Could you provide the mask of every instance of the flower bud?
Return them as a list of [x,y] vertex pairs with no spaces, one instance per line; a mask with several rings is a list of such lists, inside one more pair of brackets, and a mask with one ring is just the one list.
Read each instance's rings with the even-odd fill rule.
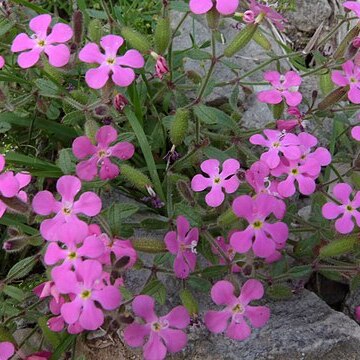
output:
[[183,142],[188,131],[190,113],[188,109],[184,109],[180,108],[176,112],[174,119],[171,124],[170,131],[170,138],[172,143],[176,146],[178,146],[183,143]]
[[30,211],[30,206],[25,202],[16,197],[8,198],[1,195],[0,196],[0,201],[4,203],[8,208],[10,210],[17,213],[24,214]]
[[93,112],[95,117],[100,118],[102,118],[108,114],[108,110],[109,110],[107,106],[102,104],[97,106],[96,106]]
[[179,193],[189,204],[189,205],[193,207],[195,204],[196,203],[193,194],[193,192],[187,182],[183,180],[179,180],[176,185]]
[[257,29],[258,25],[256,24],[249,24],[237,34],[233,40],[227,47],[224,52],[225,57],[231,57],[241,50],[243,48],[250,42],[254,35]]
[[98,43],[100,40],[103,34],[102,29],[102,24],[100,20],[98,19],[94,19],[89,22],[88,31],[88,37],[89,37],[91,41]]
[[116,95],[113,100],[113,105],[116,110],[120,113],[122,113],[125,107],[126,106],[127,106],[129,102],[125,96],[122,94],[120,93]]
[[121,33],[125,40],[129,42],[132,47],[143,53],[148,53],[150,50],[150,44],[146,37],[142,34],[128,27],[124,27],[123,29],[122,27]]
[[345,37],[339,45],[333,56],[334,59],[337,60],[343,57],[346,51],[346,50],[351,43],[355,36],[356,37],[359,33],[360,29],[358,25],[357,25],[349,31]]
[[248,10],[244,12],[243,17],[243,21],[246,23],[250,24],[254,23],[255,19],[255,15],[253,11],[249,10]]
[[187,77],[195,84],[200,84],[202,81],[202,77],[196,72],[192,70],[190,70],[186,72]]
[[135,250],[147,253],[158,253],[167,252],[166,247],[164,242],[162,241],[150,238],[137,238],[137,239],[131,242]]
[[156,75],[159,79],[162,79],[165,74],[169,73],[169,69],[165,58],[162,56],[158,56],[157,59],[155,67]]
[[170,20],[167,16],[166,18],[163,18],[159,19],[155,30],[154,37],[154,41],[156,49],[160,54],[164,54],[166,51],[169,45],[171,38],[172,33],[171,29]]
[[324,110],[333,105],[342,99],[347,93],[349,89],[349,86],[344,86],[346,87],[341,87],[336,89],[326,96],[326,98],[318,104],[318,109],[320,110]]
[[147,186],[151,186],[151,182],[149,178],[144,174],[140,171],[127,164],[123,164],[121,167],[121,175],[133,186],[139,190],[147,193]]
[[81,44],[82,40],[83,32],[83,15],[81,11],[80,10],[76,10],[73,14],[73,21],[74,39],[74,43],[77,45]]
[[9,253],[15,253],[21,251],[28,243],[28,237],[23,235],[19,235],[21,236],[18,236],[10,238],[3,243],[3,250]]
[[264,34],[258,28],[255,32],[253,38],[254,41],[265,50],[269,51],[270,49],[271,51],[272,46],[271,44]]
[[356,48],[360,48],[360,36],[358,36],[352,41],[352,45]]

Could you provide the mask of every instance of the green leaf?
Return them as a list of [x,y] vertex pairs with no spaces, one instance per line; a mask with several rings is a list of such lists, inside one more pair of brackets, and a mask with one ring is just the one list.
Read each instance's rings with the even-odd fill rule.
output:
[[76,339],[76,336],[74,335],[66,334],[59,345],[58,345],[50,358],[50,360],[59,360],[70,347]]
[[204,278],[208,278],[211,279],[216,278],[222,276],[228,272],[228,268],[227,266],[217,265],[215,266],[213,266],[205,268],[201,273]]
[[35,80],[35,83],[39,90],[39,94],[46,97],[56,97],[59,93],[59,89],[57,85],[55,84],[50,80],[40,78],[40,79]]
[[120,234],[122,227],[122,221],[136,213],[139,209],[138,205],[130,204],[118,203],[114,203],[105,211],[104,216],[108,219],[111,230],[114,235],[120,235]]
[[292,293],[291,289],[287,286],[280,284],[275,284],[267,288],[266,295],[273,299],[278,300],[288,299],[292,297]]
[[186,52],[185,55],[187,57],[194,60],[210,60],[212,55],[205,51],[197,49],[193,49]]
[[174,211],[174,215],[177,216],[181,215],[185,216],[190,223],[191,227],[192,226],[200,227],[202,224],[202,219],[200,213],[196,211],[186,203],[177,203],[175,206]]
[[309,276],[312,272],[313,270],[311,265],[302,265],[300,266],[296,266],[292,268],[288,271],[288,273],[290,276],[290,277],[295,279],[304,277]]
[[188,12],[189,10],[189,5],[182,1],[171,1],[170,4],[170,9],[175,11],[182,12]]
[[191,316],[198,314],[199,310],[199,306],[198,303],[190,291],[191,290],[186,289],[182,289],[179,295],[182,303],[189,312]]
[[190,276],[188,280],[188,285],[191,287],[195,290],[196,290],[207,293],[209,292],[211,288],[211,284],[210,281],[199,276]]
[[354,235],[352,235],[343,237],[335,240],[326,245],[320,249],[320,257],[322,258],[338,256],[343,254],[350,253],[354,248],[354,247],[358,240],[358,234]]
[[25,295],[24,291],[17,287],[9,285],[6,285],[2,290],[4,294],[5,294],[13,299],[18,300],[16,301],[21,302],[24,300],[25,296]]
[[20,279],[28,275],[31,271],[37,262],[38,262],[39,258],[38,256],[30,256],[17,262],[9,271],[7,275],[6,280],[15,280]]
[[83,112],[79,110],[75,110],[75,111],[70,112],[65,115],[62,120],[62,123],[65,125],[72,126],[77,125],[80,121],[85,119],[84,113]]
[[57,163],[60,169],[62,170],[63,174],[68,175],[74,173],[75,173],[75,169],[76,167],[75,162],[76,160],[72,152],[72,149],[68,148],[69,149],[62,149],[59,151],[59,155]]
[[164,305],[166,300],[166,289],[162,282],[160,280],[156,279],[155,279],[146,284],[141,293],[142,294],[146,294],[151,296],[154,297],[159,304]]
[[7,226],[11,226],[19,229],[28,235],[37,235],[39,231],[23,223],[18,215],[14,214],[5,213],[0,219],[0,224]]
[[194,113],[199,119],[201,121],[206,124],[211,125],[218,125],[218,127],[224,127],[230,129],[235,129],[237,126],[236,122],[228,115],[222,111],[216,108],[205,106],[207,105],[198,105],[194,107]]

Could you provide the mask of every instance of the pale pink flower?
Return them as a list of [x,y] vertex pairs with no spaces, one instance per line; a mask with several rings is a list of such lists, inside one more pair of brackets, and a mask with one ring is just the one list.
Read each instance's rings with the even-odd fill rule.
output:
[[52,193],[48,191],[40,191],[35,196],[32,204],[34,212],[40,215],[47,216],[54,213],[57,213],[53,218],[42,221],[40,228],[41,235],[48,241],[58,241],[64,224],[70,224],[74,232],[87,233],[88,229],[88,225],[83,221],[78,218],[77,214],[83,214],[87,216],[96,216],[101,210],[102,205],[101,200],[94,192],[86,192],[80,195],[79,199],[75,201],[75,197],[79,192],[81,188],[81,182],[77,177],[66,175],[58,179],[56,187],[58,192],[62,197],[61,201],[57,201]]
[[11,50],[13,52],[22,52],[18,57],[18,63],[21,68],[27,68],[31,67],[37,63],[42,52],[45,52],[49,59],[50,64],[55,67],[61,67],[67,64],[70,58],[70,51],[68,47],[63,44],[72,38],[73,32],[70,26],[62,23],[58,23],[53,26],[50,33],[48,35],[48,30],[52,19],[50,15],[45,14],[34,17],[30,22],[29,27],[35,33],[30,37],[25,33],[18,34],[12,43]]
[[[126,343],[132,347],[138,347],[143,346],[143,356],[145,360],[161,360],[165,359],[167,352],[174,353],[181,351],[187,345],[187,335],[179,329],[184,329],[190,324],[190,317],[188,312],[184,306],[177,306],[164,316],[158,317],[154,312],[155,303],[154,299],[147,295],[141,295],[136,297],[132,303],[132,308],[135,315],[144,320],[144,323],[135,322],[127,326],[124,331],[124,338]],[[147,339],[144,345],[145,339]]]
[[0,69],[2,69],[5,65],[5,61],[4,57],[0,55]]
[[84,62],[92,64],[95,63],[100,65],[99,67],[90,69],[86,72],[85,79],[89,87],[96,89],[102,88],[106,84],[111,74],[112,81],[117,85],[123,87],[129,86],[135,79],[135,73],[133,69],[142,68],[144,65],[144,58],[138,51],[133,49],[126,51],[124,55],[121,56],[117,56],[119,48],[123,45],[124,41],[122,37],[117,35],[106,35],[100,40],[100,44],[105,53],[103,54],[96,43],[89,43],[79,52],[79,59]]
[[[28,199],[28,197],[25,191],[21,190],[29,184],[31,180],[31,175],[28,173],[23,172],[25,173],[19,173],[14,176],[14,177],[17,182],[19,186],[19,190],[15,197],[22,201],[26,203]],[[0,200],[0,218],[6,211],[8,207],[4,202]],[[1,193],[1,189],[0,187],[0,191]]]
[[360,18],[360,2],[358,1],[345,1],[343,4],[344,7],[350,10],[355,12],[358,17]]
[[215,159],[210,159],[203,162],[200,166],[202,171],[208,175],[208,177],[198,174],[191,180],[191,186],[194,191],[202,191],[211,186],[210,192],[206,195],[205,200],[209,206],[214,207],[221,205],[225,198],[223,191],[223,188],[227,194],[233,193],[238,189],[240,182],[237,176],[237,173],[240,168],[240,163],[234,159],[225,160],[222,166],[222,170],[220,173],[220,162]]
[[[104,315],[102,309],[108,310],[114,310],[120,305],[121,299],[120,291],[114,286],[100,286],[103,271],[102,266],[97,260],[86,260],[77,266],[76,272],[68,271],[58,267],[52,270],[52,277],[58,290],[62,294],[74,294],[73,300],[62,305],[61,310],[61,314],[67,324],[73,324],[78,321],[82,328],[86,330],[96,330],[104,323]],[[94,302],[101,305],[101,310]]]
[[267,71],[264,75],[264,79],[272,84],[272,89],[260,91],[257,95],[258,100],[265,103],[272,104],[279,104],[285,99],[286,103],[290,106],[296,106],[300,104],[302,100],[302,94],[298,90],[302,82],[301,78],[296,72],[292,71],[288,71],[285,75],[281,75],[278,71]]
[[309,195],[313,193],[316,189],[316,185],[315,180],[319,175],[321,170],[321,166],[318,160],[312,158],[308,158],[304,160],[290,161],[284,158],[281,158],[281,161],[278,167],[272,170],[271,174],[276,177],[279,177],[286,174],[286,179],[278,182],[277,189],[278,193],[283,197],[290,197],[295,194],[296,189],[295,186],[295,182],[297,182],[299,187],[299,192],[304,195]]
[[217,11],[221,14],[226,16],[227,15],[231,15],[235,13],[239,5],[239,0],[214,0],[216,1],[210,0],[190,0],[189,4],[191,12],[195,14],[204,14],[208,12],[215,6]]
[[360,141],[360,126],[354,126],[351,131],[351,134],[354,139],[358,141]]
[[234,286],[228,281],[223,280],[216,283],[211,290],[211,296],[216,305],[227,305],[222,311],[208,311],[205,315],[205,324],[210,331],[214,333],[221,333],[225,331],[226,336],[235,340],[244,340],[251,335],[251,329],[248,322],[255,328],[261,328],[267,323],[270,317],[270,309],[265,306],[252,306],[248,304],[252,301],[261,299],[264,294],[264,289],[261,283],[255,279],[250,279],[242,286],[240,296],[236,297]]
[[166,234],[164,239],[166,246],[167,250],[172,254],[176,256],[174,263],[174,267],[175,275],[179,278],[184,279],[188,277],[191,271],[194,271],[196,264],[196,250],[195,248],[198,242],[199,238],[199,230],[195,228],[190,229],[190,224],[184,216],[178,216],[177,221],[177,231],[171,231]]
[[343,71],[335,70],[332,73],[332,80],[336,85],[344,87],[349,85],[350,88],[347,95],[349,100],[353,103],[358,104],[360,103],[360,67],[354,64],[354,62],[348,59],[342,66]]
[[0,342],[0,360],[8,360],[13,356],[15,352],[15,348],[13,344],[9,342]]
[[103,244],[105,249],[104,253],[98,260],[102,263],[106,265],[111,265],[111,254],[114,253],[116,261],[122,259],[120,258],[128,257],[129,259],[128,263],[123,267],[126,269],[133,267],[136,262],[137,258],[137,254],[130,241],[129,240],[115,239],[110,239],[107,234],[103,233],[99,237]]
[[260,134],[256,134],[250,137],[249,141],[253,144],[263,146],[269,150],[265,152],[261,155],[261,160],[265,162],[269,167],[271,169],[275,168],[279,165],[280,161],[279,153],[289,160],[296,160],[300,158],[301,154],[299,147],[299,141],[298,137],[294,134],[283,132],[277,130],[265,129],[264,132],[265,137]]
[[119,168],[117,165],[110,161],[110,158],[117,158],[121,160],[129,160],[133,155],[135,150],[133,145],[128,142],[119,142],[112,146],[110,145],[117,140],[118,133],[112,126],[107,125],[102,127],[97,131],[95,139],[98,145],[94,145],[88,137],[82,136],[75,139],[72,145],[73,152],[76,158],[85,160],[80,162],[76,167],[76,172],[79,178],[83,180],[90,181],[94,179],[99,173],[99,177],[103,180],[112,179],[118,176],[120,172]]
[[286,207],[282,201],[270,195],[264,194],[260,194],[253,198],[247,195],[240,196],[235,199],[232,206],[234,212],[239,218],[243,218],[247,220],[249,224],[245,230],[241,231],[237,231],[232,234],[230,238],[230,243],[237,252],[242,253],[248,252],[251,248],[256,256],[266,258],[272,255],[276,250],[284,247],[289,234],[288,227],[285,223],[281,222],[271,223],[267,221],[272,213],[278,220],[284,216]]
[[287,20],[279,13],[271,7],[264,4],[261,4],[254,0],[250,0],[250,9],[254,14],[255,17],[258,17],[259,15],[263,15],[275,25],[278,29],[282,31],[285,29],[284,24]]
[[338,232],[344,234],[352,232],[354,228],[354,219],[359,227],[360,225],[360,214],[359,210],[360,206],[360,192],[355,193],[354,197],[351,196],[353,189],[349,184],[345,183],[340,183],[335,185],[332,191],[333,195],[340,203],[340,205],[333,202],[329,202],[323,205],[322,209],[322,213],[325,218],[330,220],[337,219],[335,223],[335,227]]

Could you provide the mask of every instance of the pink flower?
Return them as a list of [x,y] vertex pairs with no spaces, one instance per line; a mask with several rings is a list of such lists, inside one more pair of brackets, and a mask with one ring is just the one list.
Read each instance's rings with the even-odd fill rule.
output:
[[318,160],[311,158],[309,158],[303,161],[299,160],[295,161],[290,161],[284,158],[281,158],[281,161],[278,167],[272,170],[271,172],[273,176],[278,177],[284,174],[287,176],[285,180],[279,182],[277,188],[278,193],[283,197],[290,197],[295,194],[296,189],[295,186],[295,180],[299,186],[299,192],[304,195],[309,195],[313,193],[316,189],[315,179],[319,176],[321,170],[321,166]]
[[210,192],[206,195],[205,200],[209,206],[214,207],[221,205],[225,198],[223,191],[223,188],[226,193],[233,193],[238,189],[240,182],[236,175],[238,170],[240,169],[240,163],[234,159],[227,159],[222,165],[222,170],[220,173],[220,164],[218,160],[214,159],[210,159],[203,162],[200,167],[203,172],[209,175],[209,177],[205,177],[200,174],[196,175],[192,180],[191,185],[192,189],[197,192],[202,191],[211,186]]
[[289,160],[296,160],[300,158],[301,154],[299,147],[299,140],[297,136],[293,134],[269,129],[265,129],[264,132],[266,139],[263,135],[257,134],[250,137],[249,141],[253,144],[260,145],[269,149],[261,155],[261,160],[265,162],[269,167],[271,169],[275,168],[279,165],[280,161],[279,153],[281,153]]
[[156,74],[159,79],[163,79],[163,75],[164,75],[170,72],[169,71],[168,65],[165,58],[162,56],[158,56],[155,67]]
[[283,120],[277,120],[276,123],[277,129],[281,131],[285,130],[287,131],[291,131],[298,127],[299,127],[301,131],[304,131],[306,124],[304,120],[304,114],[301,113],[297,107],[289,107],[287,112],[289,113],[287,114],[294,116],[294,118],[293,119]]
[[359,104],[360,102],[360,67],[354,64],[354,61],[348,60],[342,65],[343,71],[335,70],[332,73],[332,80],[336,85],[344,87],[349,85],[350,89],[348,92],[348,98],[352,103]]
[[282,222],[270,223],[266,221],[272,213],[277,219],[281,219],[285,213],[285,204],[280,200],[270,195],[264,194],[260,194],[253,198],[247,195],[240,196],[235,199],[232,206],[234,212],[239,218],[243,218],[247,220],[249,224],[245,230],[241,231],[237,231],[232,234],[230,239],[230,243],[237,252],[242,253],[246,253],[252,248],[255,255],[259,257],[266,258],[272,255],[276,250],[284,247],[289,233],[287,225]]
[[99,177],[103,180],[112,179],[118,176],[120,171],[117,165],[111,162],[109,158],[114,157],[123,160],[130,159],[133,155],[135,150],[133,144],[126,142],[119,142],[112,146],[109,146],[117,140],[117,131],[111,126],[107,125],[102,127],[97,131],[96,136],[97,146],[93,145],[90,139],[86,136],[82,136],[75,139],[72,145],[73,152],[76,158],[81,159],[88,159],[79,163],[76,168],[76,172],[80,179],[90,181],[94,179],[99,172]]
[[87,233],[88,229],[88,225],[77,217],[78,214],[83,214],[87,216],[96,216],[101,210],[101,200],[94,192],[84,192],[76,202],[74,199],[81,189],[81,182],[78,178],[69,175],[65,175],[58,180],[56,185],[58,193],[63,197],[61,201],[56,200],[51,192],[47,191],[40,191],[34,197],[32,205],[35,213],[45,216],[56,213],[53,218],[42,221],[40,228],[41,235],[48,241],[56,241],[60,239],[62,229],[64,224],[70,224],[74,232],[82,233]]
[[248,10],[244,12],[243,17],[243,21],[246,23],[251,24],[255,22],[255,15],[253,11],[249,10]]
[[277,181],[270,181],[269,177],[270,175],[270,169],[266,163],[260,160],[252,164],[250,168],[246,171],[245,176],[247,183],[254,189],[257,194],[261,193],[270,194],[268,195],[280,196],[277,192]]
[[72,225],[65,224],[60,234],[59,239],[62,243],[61,247],[55,242],[50,243],[47,248],[45,253],[44,260],[45,264],[51,266],[61,262],[61,267],[66,270],[76,269],[86,258],[96,259],[103,255],[105,251],[105,247],[102,241],[95,235],[87,236],[78,232],[74,232]]
[[302,100],[302,94],[298,90],[298,89],[302,82],[301,78],[296,72],[292,71],[288,71],[285,75],[281,75],[278,71],[267,71],[264,75],[264,79],[269,82],[273,88],[269,90],[260,91],[257,95],[258,100],[265,103],[272,104],[278,104],[282,102],[284,97],[286,103],[290,106],[296,106],[300,104]]
[[318,141],[316,137],[306,132],[301,132],[298,136],[300,143],[301,156],[300,161],[301,165],[305,163],[307,159],[313,159],[317,161],[320,166],[328,166],[331,162],[331,156],[330,152],[326,149],[322,147],[318,147],[311,153],[311,149],[317,145]]
[[360,126],[354,126],[351,131],[351,134],[354,139],[358,141],[360,141]]
[[[28,197],[25,191],[21,190],[29,184],[31,180],[31,175],[28,173],[23,172],[25,173],[19,173],[14,176],[14,180],[15,184],[17,180],[17,182],[19,187],[19,191],[18,192],[15,196],[20,200],[24,202],[27,202]],[[0,200],[0,218],[6,211],[8,207],[4,202]],[[0,191],[1,193],[1,188]]]
[[212,287],[211,294],[212,300],[218,305],[227,305],[222,311],[208,311],[205,315],[205,324],[210,331],[214,333],[223,333],[226,329],[226,336],[235,340],[243,340],[247,338],[251,335],[251,329],[246,320],[255,328],[261,328],[266,324],[270,317],[270,309],[265,306],[252,306],[248,304],[253,300],[258,300],[262,298],[264,294],[264,289],[261,283],[255,279],[250,279],[242,286],[240,296],[236,297],[234,294],[235,290],[233,285],[228,281],[219,281]]
[[51,352],[45,351],[40,351],[42,352],[38,352],[31,355],[27,356],[25,360],[47,360],[51,358],[52,354]]
[[208,12],[213,8],[215,2],[216,4],[216,10],[221,14],[227,16],[225,15],[230,15],[234,14],[237,9],[239,5],[239,0],[215,0],[217,1],[209,0],[190,0],[189,7],[190,5],[190,10],[195,14],[204,14]]
[[29,27],[35,33],[30,37],[25,33],[18,34],[12,43],[11,50],[13,52],[22,52],[18,58],[18,63],[21,68],[27,68],[31,67],[38,62],[41,53],[44,52],[48,56],[50,64],[55,67],[61,67],[67,64],[70,58],[70,50],[64,43],[71,39],[73,35],[72,29],[67,25],[62,23],[58,23],[53,26],[51,31],[48,35],[48,30],[52,19],[50,15],[45,14],[34,17],[30,22]]
[[128,263],[123,267],[126,269],[133,267],[136,262],[137,258],[137,254],[130,241],[128,240],[112,239],[111,240],[107,234],[101,234],[99,237],[103,244],[105,249],[104,253],[98,260],[102,263],[106,265],[111,265],[111,252],[115,255],[116,260],[119,260],[124,257],[128,257],[129,259]]
[[106,35],[100,41],[101,47],[105,50],[105,54],[101,53],[98,45],[94,43],[89,43],[79,52],[79,59],[84,62],[89,63],[96,63],[100,65],[99,67],[90,69],[86,72],[85,79],[89,87],[96,89],[100,89],[105,85],[109,78],[110,74],[114,83],[119,86],[124,87],[128,86],[135,80],[135,71],[131,68],[142,68],[144,65],[144,60],[141,54],[136,50],[128,50],[123,56],[117,56],[117,52],[124,42],[123,38],[121,36],[113,35]]
[[335,223],[335,227],[338,232],[344,234],[350,233],[354,229],[354,225],[353,218],[354,218],[358,226],[360,226],[360,213],[358,210],[360,206],[360,192],[356,192],[355,196],[353,198],[351,197],[352,189],[350,185],[346,183],[340,183],[335,185],[332,192],[334,196],[340,203],[340,205],[333,202],[329,202],[325,204],[322,208],[322,213],[325,218],[330,220],[337,219]]
[[61,314],[67,324],[73,324],[78,321],[82,328],[86,330],[96,330],[104,323],[104,316],[103,312],[95,303],[100,304],[103,309],[110,310],[116,309],[120,304],[121,298],[119,290],[114,286],[100,286],[103,271],[100,263],[95,260],[86,260],[77,266],[76,272],[68,271],[58,267],[53,269],[52,273],[52,277],[58,290],[62,294],[74,294],[73,300],[62,305],[61,310]]
[[4,67],[5,63],[5,61],[4,57],[0,55],[0,69]]
[[262,4],[261,4],[254,0],[250,0],[250,10],[254,13],[255,17],[261,16],[262,15],[264,16],[274,24],[278,29],[282,31],[285,29],[284,24],[285,21],[286,23],[286,19],[280,14],[275,10],[269,6]]
[[[145,360],[162,360],[166,357],[167,351],[174,353],[180,351],[186,346],[187,340],[187,335],[179,329],[185,329],[190,323],[190,315],[184,306],[178,306],[173,309],[165,316],[159,317],[154,312],[155,301],[149,295],[140,295],[135,298],[132,304],[134,314],[144,320],[144,324],[135,322],[127,326],[124,331],[124,337],[125,341],[129,346],[134,347],[143,346],[143,355]],[[144,345],[144,338],[148,338],[147,342]]]
[[9,342],[0,342],[0,360],[7,360],[11,358],[14,354],[15,352],[15,348],[13,344]]
[[198,242],[199,238],[199,230],[195,228],[190,229],[190,224],[184,216],[178,216],[177,221],[177,231],[171,231],[166,234],[164,240],[166,244],[167,249],[171,254],[176,255],[174,263],[174,267],[175,275],[179,278],[186,279],[189,275],[190,271],[194,271],[196,263],[196,252],[195,248]]
[[359,1],[347,1],[343,3],[343,6],[348,9],[355,12],[358,17],[360,18],[360,5]]

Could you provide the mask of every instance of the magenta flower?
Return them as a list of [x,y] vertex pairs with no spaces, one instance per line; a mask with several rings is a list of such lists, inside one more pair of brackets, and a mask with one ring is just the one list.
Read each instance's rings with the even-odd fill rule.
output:
[[136,262],[137,258],[137,254],[130,241],[128,240],[112,239],[111,240],[107,234],[101,234],[99,237],[103,244],[105,249],[104,254],[98,259],[102,264],[107,265],[111,265],[111,252],[115,255],[116,260],[119,260],[124,257],[129,257],[129,261],[124,268],[127,269],[133,267]]
[[105,85],[109,78],[110,74],[113,82],[117,85],[123,87],[129,86],[135,80],[135,71],[131,68],[142,68],[144,65],[144,59],[140,53],[136,50],[128,50],[123,56],[117,56],[119,48],[123,45],[124,41],[121,36],[113,35],[106,35],[100,41],[101,46],[105,51],[105,55],[101,52],[98,45],[94,43],[89,43],[79,52],[79,59],[84,62],[93,64],[96,63],[100,65],[99,67],[90,69],[86,72],[85,79],[88,86],[94,89],[100,89]]
[[264,294],[264,289],[261,283],[255,279],[250,279],[242,286],[240,296],[237,298],[234,294],[235,290],[233,285],[228,281],[219,281],[212,287],[211,294],[212,300],[218,305],[227,305],[222,311],[208,311],[205,315],[205,324],[210,331],[214,333],[223,333],[226,329],[226,336],[235,340],[244,340],[251,335],[251,329],[246,320],[255,328],[261,328],[267,323],[270,317],[270,309],[265,306],[252,306],[248,304],[252,301],[261,299]]
[[354,62],[348,59],[342,66],[343,72],[335,69],[332,73],[332,80],[336,85],[344,87],[349,86],[350,88],[347,95],[349,100],[350,101],[355,104],[360,104],[360,67],[354,64]]
[[354,126],[351,131],[351,134],[354,139],[358,141],[360,141],[360,126]]
[[304,160],[294,161],[289,161],[285,158],[281,158],[281,161],[279,166],[271,171],[271,174],[276,177],[286,174],[287,176],[285,180],[279,182],[277,188],[278,193],[283,197],[290,197],[295,194],[296,189],[295,186],[295,182],[297,182],[299,187],[299,192],[304,195],[309,195],[313,193],[316,189],[316,185],[315,180],[319,175],[321,170],[321,166],[318,160],[312,158],[308,158]]
[[214,159],[210,159],[203,162],[200,166],[203,172],[209,175],[209,177],[205,177],[200,174],[197,175],[192,179],[191,186],[194,191],[202,191],[211,186],[210,192],[206,195],[205,200],[209,206],[214,207],[221,205],[225,198],[223,190],[224,189],[226,193],[233,193],[238,189],[240,182],[236,174],[240,168],[240,163],[234,159],[227,159],[222,165],[222,170],[220,173],[220,164],[218,160]]
[[51,31],[48,35],[48,30],[52,19],[50,15],[45,14],[34,17],[30,22],[29,27],[35,33],[30,37],[25,33],[18,34],[12,43],[11,50],[13,52],[22,52],[18,58],[18,63],[21,68],[27,68],[31,67],[37,63],[42,52],[45,52],[49,59],[50,64],[55,67],[61,67],[67,64],[70,58],[70,51],[68,47],[63,44],[72,38],[73,32],[70,26],[62,23],[58,23],[53,26]]
[[252,248],[255,255],[259,257],[266,258],[270,256],[278,249],[283,248],[288,237],[288,227],[284,222],[269,223],[267,220],[272,213],[277,219],[281,219],[285,213],[285,207],[283,202],[270,195],[264,194],[260,194],[253,198],[247,195],[240,196],[235,199],[232,206],[234,212],[239,218],[243,218],[247,220],[249,224],[245,230],[241,231],[237,231],[232,234],[230,238],[230,243],[237,252],[242,253],[246,253]]
[[[220,236],[216,238],[216,242],[220,248],[227,256],[230,261],[231,261],[235,258],[236,252],[232,246],[232,245],[226,242],[225,241],[224,237]],[[219,260],[219,264],[223,265],[227,265],[225,260],[221,255],[220,251],[217,247],[213,245],[211,248],[212,252],[216,255],[217,255]],[[231,266],[231,270],[234,274],[235,273],[241,272],[241,268],[237,265],[235,264]]]
[[316,137],[306,132],[301,132],[298,136],[300,143],[301,156],[300,161],[301,165],[305,163],[307,159],[313,159],[318,162],[320,166],[328,166],[331,162],[331,155],[329,151],[325,148],[321,147],[317,147],[312,153],[311,149],[317,145],[318,141]]
[[239,5],[239,0],[215,0],[217,1],[209,0],[190,0],[189,7],[190,5],[190,10],[195,14],[204,14],[210,11],[214,6],[215,5],[218,12],[223,15],[230,15],[234,14],[237,9]]
[[272,104],[278,104],[282,102],[284,98],[286,102],[289,106],[296,106],[300,104],[302,100],[302,94],[298,90],[298,89],[302,82],[301,78],[296,72],[292,71],[288,71],[285,75],[281,75],[278,71],[267,71],[264,75],[264,79],[269,82],[273,88],[269,90],[260,91],[257,95],[258,100],[265,103]]
[[293,134],[269,129],[265,129],[264,132],[266,138],[260,134],[256,134],[250,137],[249,141],[253,144],[260,145],[269,149],[261,155],[261,160],[265,162],[269,167],[271,169],[275,168],[279,165],[280,161],[279,153],[281,153],[289,160],[296,160],[300,158],[301,154],[299,147],[299,140],[297,136]]
[[199,238],[199,230],[195,228],[190,229],[190,224],[184,216],[178,216],[177,221],[177,231],[171,231],[166,234],[164,239],[166,246],[167,250],[172,254],[176,256],[174,263],[174,267],[175,275],[179,278],[184,279],[188,277],[190,272],[195,270],[196,262],[196,250],[195,248],[198,242]]
[[104,310],[114,310],[120,305],[121,297],[119,290],[114,286],[111,285],[100,287],[103,270],[101,264],[95,260],[86,260],[77,266],[76,272],[68,271],[58,267],[53,269],[52,273],[52,277],[58,290],[62,294],[74,294],[73,300],[62,305],[61,310],[61,314],[67,324],[73,324],[78,321],[82,328],[86,330],[96,330],[104,323],[104,315],[102,310],[95,303],[99,303]]
[[294,118],[286,120],[277,120],[276,123],[277,129],[281,131],[285,130],[286,131],[291,131],[298,127],[299,127],[301,131],[305,131],[304,130],[306,126],[306,122],[304,120],[304,114],[300,112],[300,110],[296,107],[289,107],[287,111],[290,116],[291,114]]
[[251,11],[254,13],[255,17],[262,16],[260,15],[264,16],[274,24],[278,29],[282,31],[285,29],[284,24],[286,20],[283,16],[271,7],[264,4],[261,4],[254,0],[250,0],[250,4],[249,6]]
[[13,356],[15,352],[15,348],[13,344],[9,342],[0,342],[0,360],[8,360]]
[[[144,324],[140,324],[135,322],[127,326],[124,331],[124,337],[125,341],[129,346],[134,347],[143,346],[143,356],[145,360],[163,360],[166,356],[167,352],[174,353],[180,351],[186,346],[187,340],[187,335],[179,329],[185,329],[190,323],[190,315],[184,306],[178,306],[173,309],[165,316],[159,317],[154,312],[155,303],[154,299],[147,295],[140,295],[135,298],[132,304],[134,314],[144,320]],[[144,338],[149,338],[144,346]]]
[[[31,175],[27,173],[19,173],[14,176],[14,184],[15,182],[15,185],[17,180],[19,190],[17,194],[15,196],[20,200],[24,202],[27,202],[28,197],[25,191],[21,190],[29,184],[31,180]],[[8,207],[4,202],[0,200],[0,219],[2,216],[6,211]],[[0,180],[1,182],[1,178],[0,176]],[[0,187],[0,191],[1,193],[1,189]]]
[[0,69],[2,69],[5,65],[5,61],[4,57],[0,55]]
[[335,223],[335,227],[338,232],[342,234],[350,233],[354,229],[354,225],[353,218],[355,219],[357,225],[360,226],[360,213],[358,210],[360,206],[360,192],[356,192],[355,196],[353,198],[351,197],[352,189],[350,185],[346,183],[340,183],[335,185],[332,191],[334,196],[340,203],[340,205],[333,202],[329,202],[325,204],[322,208],[322,213],[325,218],[330,220],[337,219]]
[[359,1],[345,1],[343,4],[344,7],[350,10],[355,12],[358,17],[360,18],[360,5]]
[[78,214],[83,214],[87,216],[96,216],[101,210],[102,205],[101,200],[94,192],[84,192],[76,202],[74,199],[81,189],[81,181],[75,176],[65,175],[58,180],[56,185],[58,193],[62,196],[62,200],[58,202],[50,191],[40,191],[34,197],[32,205],[35,213],[45,216],[56,213],[53,218],[42,221],[40,228],[41,235],[48,241],[59,241],[64,224],[70,224],[74,232],[82,233],[87,233],[88,229],[88,225],[77,217]]
[[105,247],[102,241],[95,235],[85,237],[84,234],[73,231],[73,225],[65,224],[60,234],[59,240],[61,241],[62,245],[60,246],[55,242],[50,243],[45,252],[44,261],[46,265],[52,266],[61,262],[61,267],[65,270],[77,269],[78,265],[82,263],[86,259],[96,259],[103,255],[105,251]]
[[86,136],[82,136],[75,139],[72,145],[73,152],[76,158],[81,159],[86,159],[78,164],[76,168],[76,172],[79,178],[83,180],[90,181],[94,179],[99,172],[99,177],[103,180],[112,179],[118,176],[120,171],[118,166],[110,161],[110,157],[114,157],[123,160],[130,159],[133,155],[135,150],[133,145],[128,142],[119,142],[112,146],[109,146],[117,140],[117,131],[111,126],[107,125],[102,127],[97,131],[96,136],[97,146],[93,145],[90,139]]

